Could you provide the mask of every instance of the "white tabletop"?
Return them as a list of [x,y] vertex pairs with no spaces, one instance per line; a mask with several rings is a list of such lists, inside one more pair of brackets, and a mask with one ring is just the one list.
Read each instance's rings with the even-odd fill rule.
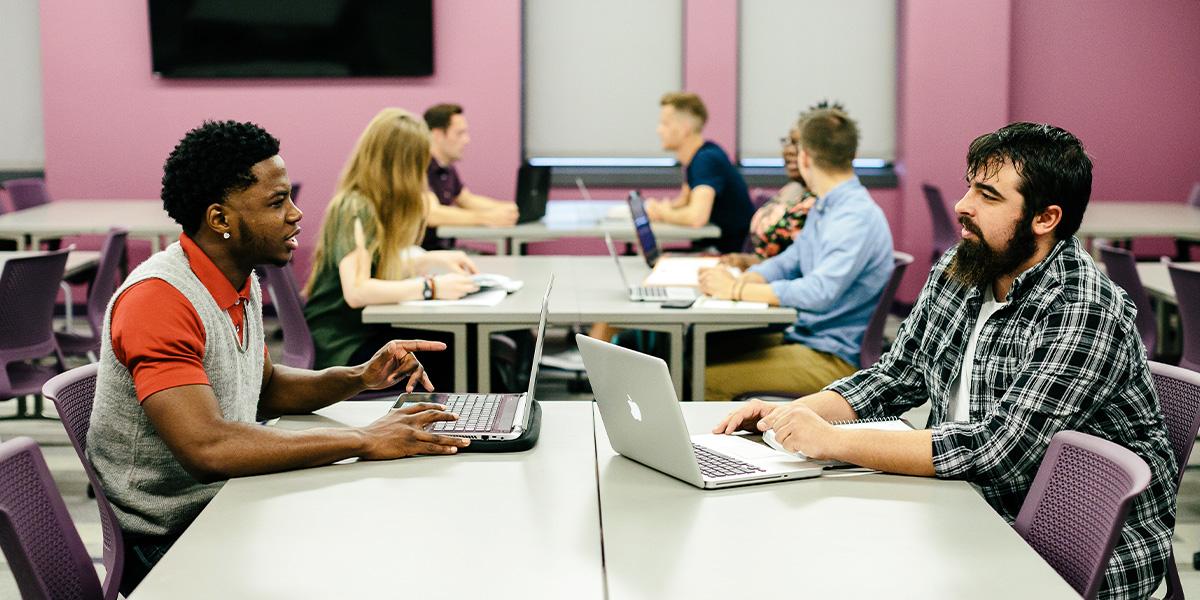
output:
[[181,230],[180,226],[167,215],[160,200],[58,200],[39,206],[0,215],[0,238],[13,239],[29,236],[35,240],[73,235],[106,234],[110,228],[117,226],[127,229],[132,237],[155,238],[154,250],[158,250],[157,237],[178,236]]
[[[613,218],[609,212],[626,205],[624,201],[608,200],[553,200],[547,203],[546,215],[539,221],[504,227],[466,226],[438,226],[438,236],[445,238],[502,242],[509,240],[520,243],[584,237],[603,237],[605,233],[620,241],[632,241],[636,237],[632,222],[627,210],[619,217]],[[687,241],[720,237],[720,227],[710,224],[698,228],[693,228],[663,223],[653,223],[651,227],[659,243]]]
[[[100,256],[100,251],[90,251],[72,250],[68,255],[64,273],[64,278],[69,277],[98,264]],[[0,251],[0,270],[7,260],[14,258],[20,258],[45,254],[45,252],[39,251]]]
[[1095,201],[1089,203],[1077,235],[1082,238],[1114,238],[1119,239],[1154,236],[1174,237],[1195,240],[1200,239],[1200,210],[1183,203]]
[[[188,599],[419,598],[603,598],[603,578],[590,403],[545,403],[539,444],[529,452],[508,454],[469,454],[347,464],[231,480],[130,597],[135,600],[154,598]],[[385,412],[389,402],[344,402],[321,411],[318,416],[283,419],[278,426],[297,428],[332,425],[364,425]]]
[[[767,484],[717,491],[701,490],[614,454],[597,415],[597,448],[608,596],[615,600],[635,598],[948,598],[1079,598],[1076,594],[967,483],[876,474]],[[707,432],[733,403],[681,403],[692,432]]]
[[[1145,290],[1150,294],[1172,304],[1178,303],[1174,287],[1166,264],[1159,262],[1138,262],[1137,267],[1138,275]],[[1174,266],[1196,270],[1200,270],[1200,262],[1175,262]]]

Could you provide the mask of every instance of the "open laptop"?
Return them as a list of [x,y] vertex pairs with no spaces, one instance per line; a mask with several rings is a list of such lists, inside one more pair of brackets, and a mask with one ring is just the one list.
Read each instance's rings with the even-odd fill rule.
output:
[[628,194],[627,199],[635,231],[636,239],[642,254],[648,266],[652,268],[656,265],[661,255],[661,251],[657,244],[656,239],[651,227],[651,223],[645,209],[645,202],[639,191],[635,190]]
[[440,393],[402,393],[393,408],[399,408],[408,403],[430,402],[445,405],[447,411],[458,415],[458,421],[440,421],[426,427],[427,431],[481,441],[506,441],[518,439],[529,428],[539,365],[541,361],[548,310],[548,302],[554,279],[552,275],[542,301],[528,391],[522,394]]
[[690,436],[677,399],[666,363],[659,359],[579,334],[576,338],[610,443],[618,453],[637,462],[700,488],[712,489],[820,476],[823,469],[821,465],[777,451],[739,436],[706,434]]
[[678,300],[694,300],[699,297],[695,288],[685,287],[645,287],[631,285],[626,276],[610,235],[606,231],[605,240],[608,251],[614,260],[623,283],[629,292],[629,299],[633,301],[654,302],[664,302]]
[[545,166],[534,166],[527,163],[521,166],[518,172],[516,194],[515,199],[519,213],[517,223],[527,223],[537,221],[545,215],[551,180],[551,167]]
[[652,270],[642,284],[643,288],[660,287],[697,287],[700,269],[714,267],[720,264],[720,258],[713,256],[663,256],[645,209],[645,202],[639,191],[635,190],[629,193],[627,200],[635,231],[635,236],[639,247],[647,264]]

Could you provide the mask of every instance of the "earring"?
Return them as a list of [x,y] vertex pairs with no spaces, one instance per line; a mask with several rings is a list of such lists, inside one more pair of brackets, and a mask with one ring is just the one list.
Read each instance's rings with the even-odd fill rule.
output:
[[223,239],[230,239],[231,236],[229,232],[227,231],[223,233]]

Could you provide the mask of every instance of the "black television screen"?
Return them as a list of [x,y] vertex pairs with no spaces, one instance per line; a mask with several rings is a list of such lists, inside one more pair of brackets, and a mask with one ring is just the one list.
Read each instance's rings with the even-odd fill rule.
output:
[[432,0],[149,0],[153,72],[167,78],[306,77],[366,77],[425,76],[433,74]]

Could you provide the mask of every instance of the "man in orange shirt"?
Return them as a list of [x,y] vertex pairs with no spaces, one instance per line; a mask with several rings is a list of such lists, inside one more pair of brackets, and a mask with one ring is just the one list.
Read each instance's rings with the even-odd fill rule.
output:
[[390,459],[419,454],[453,454],[468,441],[425,432],[426,424],[456,418],[433,404],[391,412],[367,427],[291,431],[260,426],[255,421],[280,415],[308,413],[366,390],[385,388],[403,381],[408,389],[432,387],[413,351],[444,350],[444,343],[392,340],[364,364],[315,372],[272,365],[263,340],[261,292],[252,267],[265,263],[287,265],[296,249],[302,214],[291,199],[291,185],[276,139],[253,123],[208,122],[186,134],[165,163],[162,190],[163,206],[185,231],[179,241],[137,267],[114,296],[106,316],[87,451],[126,536],[126,560],[121,589],[129,593],[229,478],[323,465],[347,458]]

